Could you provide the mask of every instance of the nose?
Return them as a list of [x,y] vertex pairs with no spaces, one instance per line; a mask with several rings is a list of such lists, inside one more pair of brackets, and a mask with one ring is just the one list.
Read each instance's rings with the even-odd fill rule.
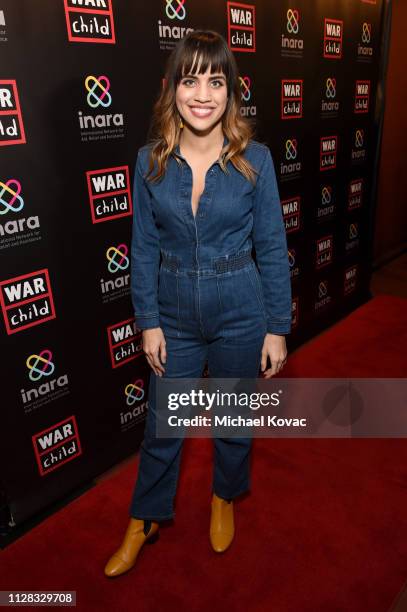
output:
[[195,92],[195,100],[201,102],[201,103],[208,102],[211,100],[211,96],[210,91],[209,84],[208,84],[203,83],[199,84]]

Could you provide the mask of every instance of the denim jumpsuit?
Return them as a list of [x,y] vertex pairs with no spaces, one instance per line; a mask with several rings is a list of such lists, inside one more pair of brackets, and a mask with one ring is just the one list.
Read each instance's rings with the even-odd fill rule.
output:
[[[136,163],[133,194],[134,204],[131,252],[131,293],[137,327],[141,329],[161,327],[166,341],[165,377],[200,378],[207,360],[210,377],[218,378],[256,378],[259,374],[261,351],[266,333],[289,334],[291,329],[291,290],[286,236],[274,166],[269,147],[251,139],[243,154],[259,172],[255,187],[228,160],[226,176],[217,160],[208,170],[195,218],[191,204],[193,180],[192,170],[177,145],[170,156],[165,176],[157,183],[148,182],[144,176],[148,171],[149,144],[139,149]],[[175,517],[173,505],[177,486],[183,438],[157,438],[155,434],[156,402],[155,373],[151,370],[148,394],[148,408],[143,441],[140,448],[139,470],[129,510],[130,517],[159,521]],[[252,438],[214,438],[213,493],[225,499],[232,499],[250,488],[250,454]],[[251,255],[254,246],[257,266]]]

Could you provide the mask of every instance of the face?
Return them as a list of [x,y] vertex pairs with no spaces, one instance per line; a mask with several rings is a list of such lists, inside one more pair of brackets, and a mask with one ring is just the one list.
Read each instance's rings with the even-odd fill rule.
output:
[[184,123],[196,131],[210,131],[213,126],[220,120],[225,111],[228,102],[226,76],[222,73],[210,74],[210,66],[205,74],[185,75],[178,84],[176,92],[176,105]]

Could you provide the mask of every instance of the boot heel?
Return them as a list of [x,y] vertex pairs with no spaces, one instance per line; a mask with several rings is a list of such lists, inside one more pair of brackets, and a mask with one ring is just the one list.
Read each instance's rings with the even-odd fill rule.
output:
[[144,544],[152,544],[156,542],[159,538],[159,531],[158,531],[144,542],[146,543]]

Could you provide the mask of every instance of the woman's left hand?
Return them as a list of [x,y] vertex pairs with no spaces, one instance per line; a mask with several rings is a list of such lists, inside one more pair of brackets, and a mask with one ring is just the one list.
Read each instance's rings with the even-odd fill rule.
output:
[[[280,371],[287,361],[287,352],[285,336],[269,333],[267,333],[265,337],[261,355],[261,370],[263,373],[264,378],[270,378]],[[265,371],[268,356],[271,363],[271,367]]]

